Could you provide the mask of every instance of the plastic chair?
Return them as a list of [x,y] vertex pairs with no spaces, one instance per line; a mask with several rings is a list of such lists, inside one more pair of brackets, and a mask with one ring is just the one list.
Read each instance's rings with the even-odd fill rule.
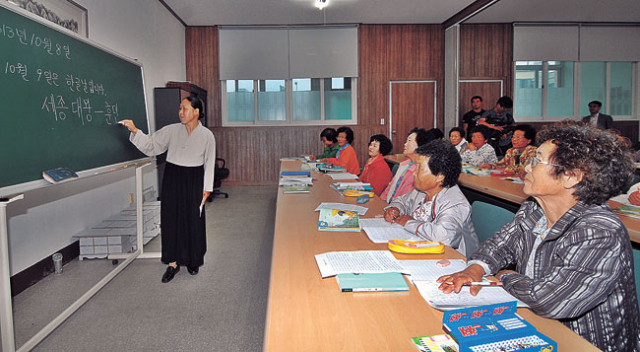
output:
[[505,209],[495,205],[479,201],[475,201],[472,205],[472,221],[480,242],[481,243],[494,236],[495,233],[499,231],[502,226],[512,220],[515,214]]

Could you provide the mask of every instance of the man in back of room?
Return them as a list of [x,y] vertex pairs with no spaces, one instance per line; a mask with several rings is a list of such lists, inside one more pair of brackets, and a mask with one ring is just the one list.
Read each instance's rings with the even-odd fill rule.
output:
[[603,104],[599,101],[595,100],[588,104],[590,115],[583,117],[582,121],[590,124],[598,128],[603,129],[609,129],[613,127],[613,120],[610,115],[602,114],[599,112]]
[[475,95],[471,99],[472,110],[468,112],[463,115],[463,128],[467,136],[471,136],[471,130],[475,127],[485,111],[482,107],[483,100],[481,96]]

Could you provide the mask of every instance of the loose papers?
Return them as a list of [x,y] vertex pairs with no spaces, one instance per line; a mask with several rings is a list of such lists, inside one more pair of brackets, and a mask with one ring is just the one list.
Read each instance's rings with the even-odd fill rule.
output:
[[335,173],[327,174],[334,180],[347,180],[354,179],[352,180],[358,179],[358,176],[349,173],[343,172],[345,173]]
[[425,240],[405,230],[401,225],[388,222],[384,219],[380,218],[374,218],[370,219],[360,219],[360,225],[370,240],[374,243],[387,243],[389,240],[394,239],[415,241]]
[[441,276],[454,273],[463,270],[467,267],[466,263],[461,259],[455,260],[451,258],[449,266],[442,268],[436,266],[437,260],[408,260],[398,261],[407,273],[411,275],[410,280],[416,287],[424,299],[433,307],[437,309],[444,310],[501,303],[513,301],[518,301],[518,307],[529,307],[515,298],[500,286],[483,287],[476,297],[471,295],[469,286],[464,286],[458,295],[455,293],[445,294],[437,288],[441,285],[435,281]]
[[356,205],[350,204],[340,203],[336,203],[322,202],[314,211],[320,211],[320,209],[332,209],[349,211],[353,211],[358,213],[358,215],[363,216],[367,213],[368,208]]
[[345,273],[375,273],[398,272],[403,272],[403,269],[390,251],[343,251],[341,252],[329,252],[316,255],[314,256],[322,277],[323,278]]

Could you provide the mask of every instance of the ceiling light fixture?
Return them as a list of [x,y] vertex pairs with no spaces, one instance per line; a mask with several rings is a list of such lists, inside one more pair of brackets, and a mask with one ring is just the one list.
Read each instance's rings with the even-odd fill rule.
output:
[[318,9],[323,10],[329,4],[329,0],[315,0],[315,5]]

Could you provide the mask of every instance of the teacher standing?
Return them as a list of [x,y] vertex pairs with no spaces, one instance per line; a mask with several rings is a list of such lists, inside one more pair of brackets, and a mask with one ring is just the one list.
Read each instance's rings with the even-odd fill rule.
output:
[[181,100],[179,111],[180,123],[168,125],[149,136],[137,129],[132,120],[119,121],[131,131],[130,140],[140,151],[149,156],[159,155],[167,151],[166,165],[162,185],[161,225],[162,253],[161,261],[169,265],[162,277],[162,282],[167,283],[171,281],[182,265],[187,267],[188,272],[192,275],[196,275],[203,264],[206,250],[206,234],[205,213],[200,210],[213,188],[216,155],[214,134],[199,122],[203,110],[201,101],[193,96]]

